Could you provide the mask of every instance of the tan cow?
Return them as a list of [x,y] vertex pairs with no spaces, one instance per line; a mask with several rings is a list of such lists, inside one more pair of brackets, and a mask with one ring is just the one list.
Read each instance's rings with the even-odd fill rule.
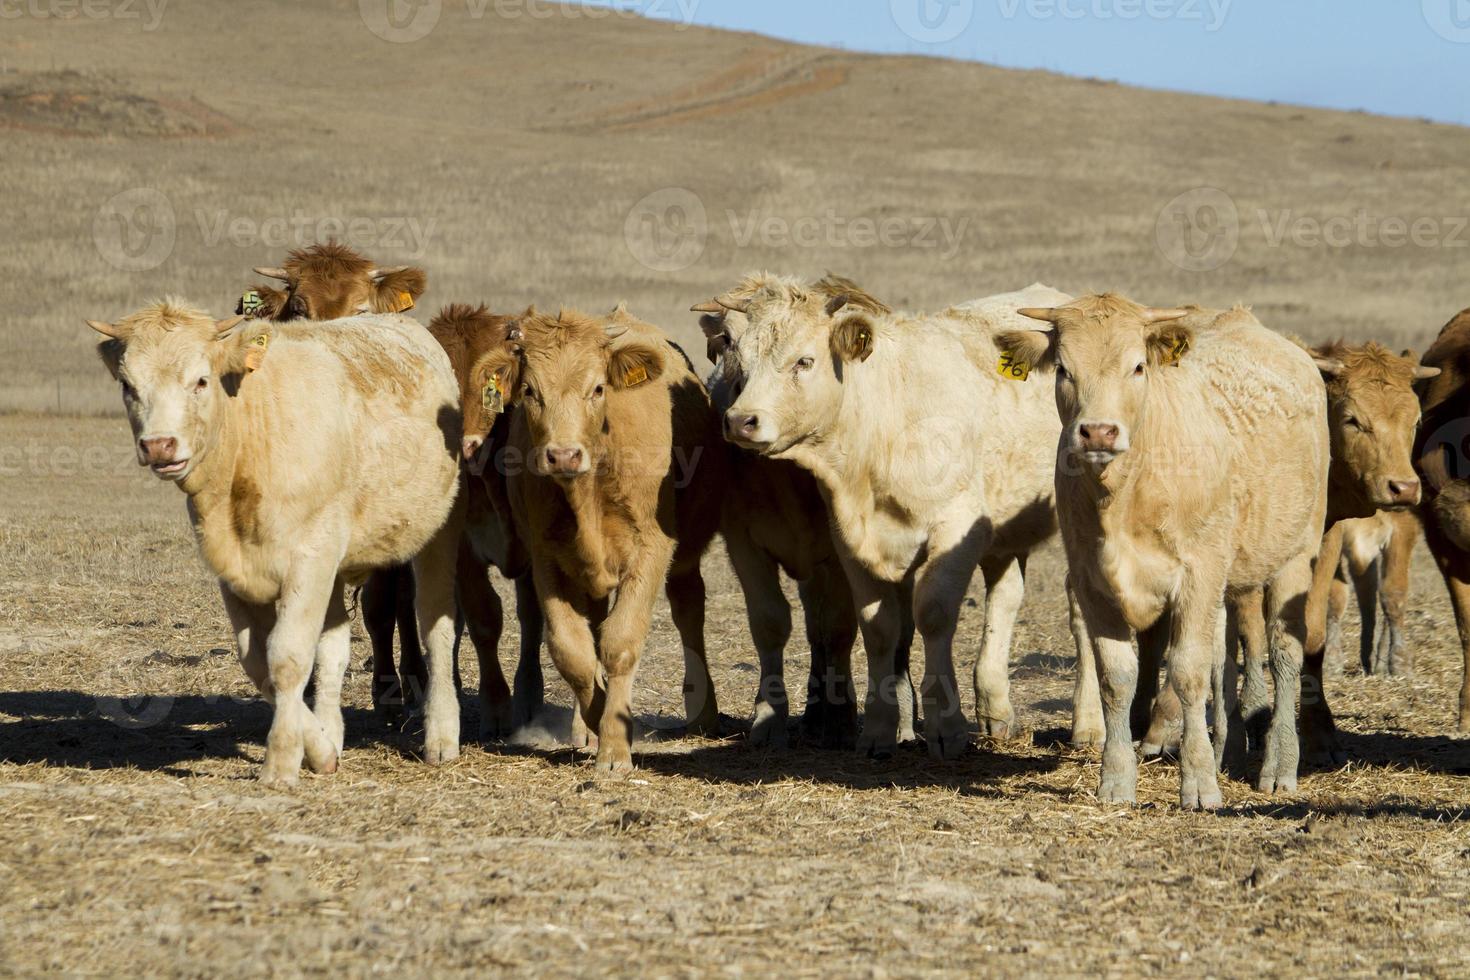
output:
[[739,305],[751,322],[735,341],[746,372],[745,387],[725,416],[726,436],[737,445],[769,457],[789,460],[814,474],[828,502],[869,657],[869,688],[859,749],[880,756],[891,752],[898,738],[901,701],[895,662],[903,585],[912,582],[914,623],[924,642],[925,668],[921,690],[925,736],[931,756],[954,759],[968,746],[968,731],[959,703],[952,647],[962,601],[977,563],[987,582],[985,633],[977,674],[977,703],[984,733],[1005,737],[1014,725],[1007,672],[1011,631],[1022,598],[1026,555],[1055,532],[1052,447],[1060,430],[1055,404],[1041,386],[1014,384],[1001,377],[995,333],[1020,324],[1014,306],[1068,299],[1043,285],[928,317],[880,313],[856,294],[829,296],[785,277],[755,276],[745,285],[750,299]]
[[[857,737],[857,709],[851,670],[851,655],[859,627],[850,589],[835,546],[828,511],[815,477],[795,464],[742,451],[734,459],[721,530],[731,562],[740,582],[761,671],[749,741],[752,746],[786,747],[789,709],[784,680],[784,649],[792,631],[791,610],[780,585],[782,571],[797,582],[811,657],[803,729],[806,736],[829,748],[854,748]],[[739,309],[753,294],[749,282],[712,301],[698,305],[709,358],[716,365],[707,382],[715,409],[724,415],[747,383],[737,339],[750,325]],[[913,696],[907,661],[913,632],[911,606],[905,606],[896,668],[901,690],[899,741],[913,741]],[[892,311],[848,280],[830,275],[808,287],[829,299],[846,293],[853,303],[883,314]]]
[[[258,284],[245,291],[237,305],[236,314],[280,322],[335,319],[360,313],[391,313],[411,310],[427,287],[427,274],[420,268],[405,266],[382,268],[346,245],[333,241],[291,251],[281,267],[254,269],[262,276],[279,280],[284,288]],[[396,726],[400,720],[400,708],[421,699],[427,685],[427,668],[423,660],[414,613],[413,577],[405,566],[376,570],[365,583],[361,598],[364,623],[373,647],[373,702],[380,714]],[[400,636],[402,677],[395,665],[393,644],[395,625]]]
[[1324,385],[1305,351],[1259,324],[1247,311],[1153,310],[1114,295],[1089,296],[1058,308],[1024,310],[1025,315],[1048,322],[1052,329],[1015,332],[1001,341],[1018,364],[1056,366],[1056,399],[1065,428],[1057,449],[1058,511],[1077,598],[1095,649],[1107,726],[1099,797],[1123,803],[1136,799],[1136,759],[1128,720],[1140,664],[1132,643],[1168,649],[1168,681],[1183,706],[1181,806],[1212,809],[1222,802],[1216,773],[1226,725],[1218,722],[1213,752],[1204,711],[1213,673],[1217,702],[1223,707],[1223,660],[1216,656],[1223,598],[1264,587],[1277,701],[1259,784],[1266,791],[1294,789],[1297,769],[1296,693],[1306,632],[1305,603],[1325,518],[1329,451]]
[[[425,758],[433,763],[458,756],[458,707],[451,676],[456,528],[446,526],[458,488],[460,425],[457,387],[445,353],[417,322],[398,316],[364,316],[326,323],[276,324],[238,319],[220,322],[175,300],[166,300],[115,323],[88,321],[102,335],[99,353],[121,387],[139,462],[183,490],[204,561],[217,574],[247,674],[275,708],[261,778],[267,782],[295,783],[303,757],[315,772],[334,772],[342,746],[341,686],[350,651],[350,624],[342,590],[374,569],[412,560],[418,582],[417,606],[431,666],[426,715]],[[315,663],[315,711],[307,709],[302,695]]]
[[[544,687],[540,661],[543,621],[533,582],[527,548],[514,531],[505,474],[492,462],[496,453],[505,446],[509,433],[509,418],[483,420],[481,392],[471,387],[471,369],[482,356],[503,346],[515,318],[490,313],[485,306],[450,305],[442,310],[427,327],[446,352],[458,383],[467,431],[488,435],[466,435],[461,447],[467,468],[465,491],[466,523],[458,558],[457,597],[477,652],[480,671],[481,738],[502,738],[529,721],[542,704]],[[491,565],[515,582],[520,630],[520,656],[512,698],[500,666],[498,650],[503,621],[502,603],[487,579]]]
[[1372,517],[1342,521],[1341,559],[1332,586],[1326,629],[1326,659],[1329,667],[1343,663],[1343,616],[1352,592],[1357,602],[1361,620],[1360,661],[1364,675],[1407,676],[1413,674],[1413,658],[1403,642],[1403,622],[1407,607],[1410,561],[1421,528],[1416,513],[1383,511]]
[[[492,409],[515,405],[506,459],[511,504],[520,536],[533,543],[532,564],[554,662],[572,689],[588,729],[598,735],[597,767],[612,771],[632,768],[632,681],[649,628],[658,586],[664,582],[674,621],[683,642],[686,665],[685,700],[690,731],[709,734],[718,731],[718,713],[703,640],[705,588],[698,564],[719,526],[729,459],[706,391],[682,354],[655,328],[634,318],[621,307],[604,318],[564,311],[556,316],[529,313],[519,321],[512,344],[481,357],[472,374],[473,386]],[[465,435],[484,435],[474,426]]]

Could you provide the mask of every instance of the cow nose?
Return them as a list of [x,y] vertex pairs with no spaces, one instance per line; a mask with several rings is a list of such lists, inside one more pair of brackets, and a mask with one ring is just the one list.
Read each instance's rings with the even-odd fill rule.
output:
[[483,437],[479,436],[465,436],[462,441],[462,451],[464,459],[468,462],[472,461],[484,443]]
[[1111,450],[1115,448],[1119,434],[1119,427],[1113,424],[1103,423],[1090,423],[1079,426],[1079,435],[1084,449],[1089,451],[1098,450]]
[[1421,494],[1421,485],[1418,479],[1410,480],[1389,480],[1388,487],[1391,500],[1394,504],[1413,505],[1419,503]]
[[177,451],[177,440],[173,437],[141,438],[139,445],[146,463],[150,465],[168,463],[173,462]]
[[749,438],[759,430],[760,420],[757,415],[741,411],[732,410],[726,413],[725,421],[728,436],[736,438]]
[[581,448],[547,448],[546,453],[547,466],[551,472],[574,473],[580,470],[584,453]]

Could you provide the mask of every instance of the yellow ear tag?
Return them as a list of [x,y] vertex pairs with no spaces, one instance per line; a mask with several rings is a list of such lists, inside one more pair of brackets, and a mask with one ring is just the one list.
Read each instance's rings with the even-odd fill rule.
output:
[[1006,351],[1001,353],[997,367],[997,373],[1008,380],[1027,381],[1031,368],[1030,364],[1020,359],[1012,352]]
[[647,382],[649,378],[647,369],[640,365],[629,369],[624,379],[624,386],[627,388],[634,388]]
[[504,410],[504,393],[501,387],[501,383],[497,375],[482,389],[482,407],[485,412],[491,415],[500,415]]
[[1162,358],[1162,364],[1171,365],[1177,364],[1188,351],[1190,346],[1189,336],[1178,336],[1174,340],[1170,348]]
[[413,309],[415,305],[412,295],[407,291],[399,291],[397,295],[398,302],[396,312],[405,312]]
[[258,369],[268,348],[270,341],[270,336],[268,332],[263,332],[255,337],[250,343],[251,348],[246,354],[244,363],[247,373],[252,373]]

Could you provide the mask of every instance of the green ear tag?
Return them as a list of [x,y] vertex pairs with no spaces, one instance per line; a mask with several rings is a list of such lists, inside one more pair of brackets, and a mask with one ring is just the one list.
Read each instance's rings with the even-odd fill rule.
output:
[[265,304],[257,290],[252,289],[246,291],[242,296],[239,305],[239,311],[242,315],[253,316],[263,309]]
[[495,377],[482,389],[482,408],[488,415],[500,415],[504,410],[504,395],[499,378]]

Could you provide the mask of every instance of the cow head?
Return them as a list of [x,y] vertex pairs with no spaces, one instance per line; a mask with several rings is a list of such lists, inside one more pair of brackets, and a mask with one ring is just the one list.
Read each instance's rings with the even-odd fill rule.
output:
[[1412,463],[1412,451],[1420,420],[1420,404],[1413,387],[1415,382],[1438,376],[1440,369],[1421,366],[1412,350],[1396,355],[1375,342],[1353,347],[1339,342],[1310,351],[1326,382],[1332,455],[1331,472],[1333,492],[1353,502],[1352,512],[1363,517],[1378,509],[1402,509],[1419,504],[1422,486]]
[[1131,448],[1133,435],[1144,425],[1151,379],[1160,371],[1170,370],[1186,357],[1193,338],[1190,329],[1176,322],[1192,311],[1187,309],[1149,309],[1113,294],[1084,297],[1059,308],[1019,310],[1022,315],[1051,324],[1050,330],[1008,332],[997,337],[997,343],[1013,362],[1055,369],[1057,402],[1064,428],[1064,445],[1070,454],[1100,470]]
[[[472,384],[479,387],[483,406],[516,405],[532,442],[528,463],[536,473],[568,481],[591,472],[604,458],[607,446],[607,399],[611,394],[658,381],[664,370],[663,346],[627,336],[634,321],[621,308],[606,318],[593,318],[566,310],[555,316],[527,313],[510,331],[508,343],[478,360],[472,372]],[[466,433],[488,428],[483,418],[473,425],[467,417]]]
[[[349,247],[330,241],[325,244],[292,251],[282,268],[256,267],[255,273],[284,283],[284,290],[258,285],[243,296],[238,313],[281,321],[300,319],[329,320],[365,313],[405,312],[413,307],[426,288],[427,276],[422,269],[406,266],[381,268]],[[254,309],[246,308],[256,302],[261,305]]]
[[721,340],[720,357],[734,360],[741,375],[740,392],[725,413],[724,430],[728,441],[766,455],[781,455],[805,439],[829,429],[839,413],[844,396],[844,378],[850,365],[868,359],[879,340],[880,321],[890,312],[887,307],[845,280],[828,279],[815,288],[779,277],[757,276],[749,279],[721,304],[745,319],[744,329]]
[[259,368],[269,345],[269,324],[237,317],[218,322],[206,314],[170,298],[116,322],[88,321],[89,326],[106,337],[98,351],[113,377],[120,382],[124,405],[132,428],[139,465],[147,466],[160,478],[182,483],[198,466],[216,442],[228,400],[237,391],[243,375]]
[[[427,327],[447,353],[461,390],[461,405],[464,422],[463,453],[466,462],[473,463],[486,443],[497,420],[508,404],[494,389],[486,396],[486,380],[475,377],[474,368],[485,355],[502,348],[514,337],[518,318],[491,313],[482,303],[478,308],[460,304],[452,304],[442,309]],[[519,320],[535,315],[534,309],[530,309]]]

